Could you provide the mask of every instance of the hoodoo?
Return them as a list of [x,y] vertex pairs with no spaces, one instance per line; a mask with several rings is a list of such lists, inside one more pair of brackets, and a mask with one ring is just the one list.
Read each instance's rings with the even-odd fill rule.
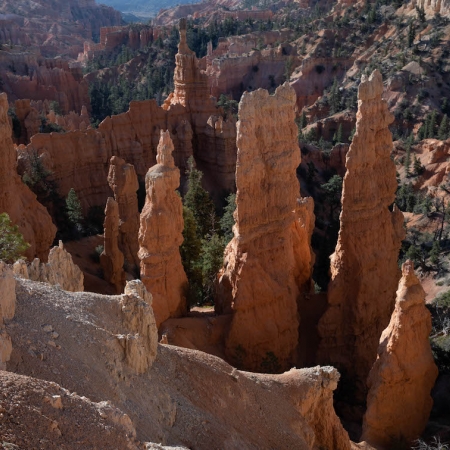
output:
[[[234,313],[226,345],[226,351],[230,360],[250,370],[263,370],[266,364],[274,365],[273,370],[286,368],[293,362],[298,340],[299,319],[296,305],[302,290],[309,289],[311,280],[312,258],[308,240],[303,239],[302,233],[309,235],[309,227],[313,226],[314,220],[305,221],[305,212],[313,214],[308,201],[299,201],[300,187],[295,173],[300,161],[300,152],[297,141],[297,128],[294,121],[295,91],[287,84],[283,84],[271,97],[266,90],[244,93],[239,106],[238,138],[238,154],[236,177],[237,190],[234,237],[225,250],[224,267],[220,275],[219,288],[218,311]],[[300,261],[299,255],[304,255],[304,260]]]
[[179,248],[183,241],[182,231],[184,226],[181,200],[175,191],[180,186],[180,170],[175,166],[172,154],[174,148],[169,131],[161,131],[161,137],[158,147],[157,164],[150,168],[146,176],[146,202],[140,218],[139,241],[140,246],[139,255],[141,262],[141,278],[144,284],[153,297],[153,308],[157,326],[170,317],[178,317],[185,314],[187,307],[184,293],[187,286],[187,278],[182,265]]
[[138,236],[140,220],[138,207],[137,192],[139,186],[137,176],[133,165],[126,164],[124,160],[114,155],[110,161],[108,180],[109,185],[114,192],[114,196],[119,208],[119,249],[123,252],[125,260],[128,264],[139,266],[138,250],[139,250]]
[[120,250],[118,245],[119,235],[119,207],[117,202],[112,197],[108,197],[107,203],[105,211],[104,230],[104,249],[100,257],[100,262],[104,272],[104,278],[115,286],[117,295],[118,294],[122,293],[125,286],[125,274],[123,269],[124,259],[124,255]]
[[356,402],[363,402],[366,394],[366,379],[376,358],[379,339],[383,330],[389,322],[395,301],[395,294],[400,276],[397,261],[401,242],[404,236],[402,213],[393,204],[397,187],[395,163],[390,159],[392,137],[388,127],[393,120],[386,103],[382,100],[383,86],[381,74],[376,69],[369,78],[363,77],[358,92],[358,107],[356,131],[346,159],[346,173],[343,184],[342,205],[338,242],[334,253],[331,258],[331,279],[328,289],[328,308],[319,323],[320,340],[318,358],[319,364],[332,364],[341,371],[344,383],[348,382],[355,388]]
[[431,316],[425,305],[425,293],[415,273],[412,261],[408,261],[401,266],[403,275],[398,288],[395,308],[388,326],[383,332],[378,350],[378,357],[368,377],[369,393],[367,403],[367,410],[364,418],[362,439],[377,448],[381,447],[390,448],[400,439],[411,442],[419,437],[427,423],[433,402],[430,393],[438,374],[438,370],[434,362],[429,339],[431,328]]

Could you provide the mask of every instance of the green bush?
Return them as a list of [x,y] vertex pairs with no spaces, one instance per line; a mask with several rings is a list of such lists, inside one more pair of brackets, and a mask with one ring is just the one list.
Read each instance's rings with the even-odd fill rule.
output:
[[7,213],[2,213],[0,216],[0,259],[8,263],[12,263],[23,257],[24,252],[31,246],[25,241],[23,235],[20,233],[17,225],[13,225]]

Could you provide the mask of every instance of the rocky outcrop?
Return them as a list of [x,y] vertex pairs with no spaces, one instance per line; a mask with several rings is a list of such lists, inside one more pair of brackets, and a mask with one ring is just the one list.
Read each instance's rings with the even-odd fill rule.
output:
[[236,174],[237,191],[234,233],[234,237],[225,250],[224,267],[220,275],[217,306],[218,312],[233,312],[233,317],[226,343],[226,352],[230,360],[248,369],[265,371],[265,365],[271,360],[279,370],[290,366],[293,362],[298,340],[299,319],[297,309],[297,302],[303,293],[310,290],[312,262],[309,239],[314,223],[311,205],[308,201],[299,201],[300,187],[295,173],[300,161],[294,108],[296,99],[294,90],[286,84],[277,89],[273,97],[264,90],[244,94],[239,105],[238,135],[237,139],[238,155]]
[[103,270],[104,276],[105,279],[114,285],[118,294],[122,293],[125,285],[125,273],[123,268],[124,262],[124,254],[120,251],[118,243],[119,239],[119,224],[120,220],[119,215],[119,207],[117,202],[112,197],[108,198],[105,210],[104,231],[104,248],[102,253],[100,256],[100,263]]
[[340,370],[343,377],[343,384],[348,383],[355,389],[355,402],[364,402],[367,376],[376,358],[378,343],[382,332],[389,322],[394,306],[399,274],[397,263],[399,249],[404,236],[403,216],[393,203],[397,186],[395,164],[390,158],[392,139],[388,126],[393,120],[386,103],[381,98],[383,91],[382,76],[377,70],[368,78],[364,77],[359,87],[356,132],[346,158],[347,171],[343,183],[342,206],[339,237],[335,252],[331,258],[331,279],[328,289],[328,306],[318,325],[321,340],[318,353],[318,362],[322,364],[332,364]]
[[388,326],[381,336],[377,359],[368,376],[369,393],[367,401],[367,410],[364,418],[362,439],[375,447],[390,448],[402,439],[406,442],[411,443],[420,436],[427,423],[433,402],[430,394],[438,374],[430,346],[429,336],[431,331],[431,316],[425,305],[425,293],[414,272],[414,266],[410,260],[402,265],[402,277],[399,284],[395,308]]
[[[87,398],[71,392],[55,382],[50,382],[9,372],[0,372],[0,388],[3,395],[2,404],[2,409],[5,419],[2,425],[2,440],[4,447],[16,448],[18,443],[21,448],[39,448],[46,440],[46,450],[57,450],[63,448],[69,450],[77,450],[82,444],[84,448],[117,448],[129,450],[140,450],[145,447],[136,440],[136,432],[129,417],[108,401],[94,402]],[[151,447],[146,448],[164,449],[162,447]]]
[[124,295],[121,296],[120,303],[122,314],[122,322],[125,327],[133,332],[117,336],[124,350],[126,362],[138,375],[145,372],[152,366],[157,354],[158,336],[158,332],[152,308],[152,297],[140,280],[134,280],[127,283],[124,290]]
[[144,284],[153,297],[153,305],[157,326],[170,317],[178,317],[184,315],[187,310],[185,292],[187,285],[187,278],[182,265],[179,248],[183,241],[182,233],[184,225],[182,211],[182,201],[175,191],[179,187],[180,177],[179,169],[175,167],[172,153],[174,149],[169,131],[161,132],[161,137],[158,147],[157,164],[148,171],[145,182],[146,186],[146,201],[140,217],[139,242],[139,257],[141,261],[141,278]]
[[28,264],[22,260],[17,261],[13,266],[14,273],[18,276],[35,281],[45,282],[53,285],[57,285],[66,291],[79,292],[84,290],[84,276],[78,266],[73,263],[72,256],[64,248],[62,241],[59,241],[59,246],[53,247],[50,251],[48,258],[48,263],[42,263],[38,258],[34,259],[32,263]]
[[138,207],[137,191],[139,187],[138,181],[134,166],[125,163],[123,159],[113,156],[110,161],[110,166],[108,176],[108,181],[110,188],[114,191],[114,196],[119,208],[119,247],[125,258],[125,262],[129,264],[131,269],[133,265],[138,267],[140,263],[138,256],[139,247],[138,236],[140,221],[140,217]]
[[0,261],[0,370],[6,370],[6,363],[9,361],[12,350],[12,344],[11,339],[4,326],[4,322],[12,319],[15,313],[16,299],[15,289],[16,283],[13,276],[13,272],[9,266],[2,261]]
[[36,197],[21,180],[16,171],[16,154],[11,137],[12,132],[8,116],[8,102],[6,94],[2,93],[0,99],[0,213],[7,212],[13,224],[18,226],[25,239],[30,245],[25,254],[29,258],[38,257],[45,261],[56,233],[56,229],[46,209],[37,201]]
[[[145,372],[140,374],[129,363],[121,344],[123,337],[143,332],[142,328],[128,327],[122,296],[110,296],[87,293],[70,293],[56,289],[49,285],[18,279],[17,304],[13,327],[8,329],[15,346],[7,367],[23,375],[34,373],[35,378],[56,382],[69,390],[94,401],[109,400],[130,418],[139,440],[203,449],[219,448],[228,449],[258,448],[263,450],[280,447],[307,450],[322,448],[329,450],[350,450],[350,441],[333,409],[333,393],[339,378],[337,371],[330,367],[314,367],[306,369],[293,369],[281,375],[253,374],[237,370],[218,358],[201,352],[165,345],[158,345],[157,357]],[[58,333],[58,338],[52,338],[57,347],[46,343],[52,333]],[[136,300],[136,304],[150,311],[141,300]],[[69,401],[61,395],[63,407]],[[143,316],[140,311],[135,320]]]

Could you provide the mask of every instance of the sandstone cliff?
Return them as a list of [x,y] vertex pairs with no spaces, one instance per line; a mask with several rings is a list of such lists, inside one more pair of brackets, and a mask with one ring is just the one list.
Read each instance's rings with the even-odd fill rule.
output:
[[59,241],[59,246],[53,247],[50,251],[48,258],[48,263],[42,263],[38,258],[34,259],[32,263],[28,264],[22,260],[17,261],[13,266],[14,273],[18,276],[35,281],[45,282],[54,285],[59,285],[61,289],[68,291],[77,292],[84,290],[84,276],[78,266],[73,263],[72,256],[64,248],[62,241]]
[[183,241],[182,232],[184,227],[181,198],[175,191],[178,187],[180,182],[180,176],[179,169],[175,167],[172,153],[174,149],[169,131],[161,132],[161,137],[158,147],[157,164],[150,169],[146,176],[146,202],[140,218],[139,241],[140,246],[139,255],[141,262],[141,278],[146,287],[153,297],[153,305],[157,326],[170,317],[176,317],[184,315],[187,310],[185,291],[187,284],[187,278],[182,265],[179,248]]
[[438,374],[430,346],[431,319],[429,311],[425,306],[425,293],[414,272],[414,267],[412,261],[408,261],[401,266],[403,275],[399,283],[395,308],[388,326],[383,332],[378,350],[378,357],[368,376],[369,393],[367,401],[367,410],[364,418],[362,439],[376,447],[391,448],[396,440],[403,439],[409,443],[418,438],[422,432],[428,420],[432,405],[430,393]]
[[309,242],[314,222],[312,211],[307,201],[299,201],[300,187],[295,173],[300,161],[300,152],[297,141],[297,130],[294,120],[295,92],[286,84],[277,89],[275,95],[271,97],[265,89],[243,94],[239,107],[238,136],[237,140],[238,154],[236,173],[237,190],[234,237],[225,250],[224,267],[220,275],[217,308],[219,312],[233,312],[233,317],[226,345],[227,356],[237,364],[252,370],[263,370],[269,359],[274,359],[279,370],[290,366],[293,362],[298,340],[299,322],[297,304],[301,295],[310,290],[312,264],[313,262]]
[[123,268],[124,262],[124,256],[119,247],[119,207],[117,202],[111,197],[107,201],[105,212],[104,229],[104,248],[102,253],[100,256],[100,263],[103,270],[105,279],[114,285],[118,294],[122,293],[125,285],[125,273]]
[[138,236],[140,221],[140,217],[138,207],[137,191],[139,187],[138,181],[134,166],[125,163],[123,159],[113,156],[110,161],[110,166],[108,176],[108,181],[110,188],[114,191],[114,196],[119,208],[119,247],[123,254],[126,262],[130,265],[130,270],[133,265],[139,266],[140,262],[138,256],[139,245]]
[[37,201],[36,197],[21,180],[16,171],[16,154],[11,137],[11,128],[8,116],[8,102],[6,94],[2,93],[0,97],[0,207],[0,213],[6,212],[14,224],[18,225],[20,231],[30,246],[26,253],[27,258],[38,257],[45,261],[56,233],[56,229],[46,209]]
[[378,342],[382,332],[389,322],[394,306],[396,290],[399,278],[397,262],[399,249],[404,235],[402,214],[395,207],[391,210],[397,186],[395,164],[390,158],[392,140],[388,125],[394,120],[382,98],[383,86],[381,74],[376,70],[368,79],[364,77],[359,87],[356,132],[346,158],[347,173],[344,177],[339,237],[335,252],[331,258],[331,279],[328,289],[328,307],[318,326],[321,341],[318,356],[318,362],[336,365],[343,375],[343,381],[355,387],[355,401],[364,401],[366,390],[366,380],[370,369],[375,361]]

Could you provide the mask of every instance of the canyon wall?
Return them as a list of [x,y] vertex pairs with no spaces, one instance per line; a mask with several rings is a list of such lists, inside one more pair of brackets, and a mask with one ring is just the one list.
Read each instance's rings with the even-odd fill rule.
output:
[[62,114],[67,114],[71,111],[81,111],[83,106],[90,108],[90,100],[88,92],[88,84],[83,78],[83,73],[81,67],[74,67],[66,60],[45,58],[30,52],[12,53],[0,51],[0,67],[2,71],[3,91],[8,94],[9,101],[21,99],[29,99],[33,101],[58,101]]
[[36,256],[42,260],[46,260],[48,252],[56,234],[56,228],[53,224],[50,216],[47,211],[37,200],[35,195],[21,180],[16,171],[16,154],[11,137],[12,132],[8,115],[8,102],[6,94],[2,93],[0,97],[0,207],[0,213],[6,212],[14,225],[19,225],[19,230],[30,245],[25,254],[29,259]]
[[172,154],[174,148],[169,131],[161,132],[161,138],[158,147],[157,164],[150,168],[146,176],[146,201],[140,217],[139,241],[140,247],[138,255],[141,261],[141,278],[144,284],[153,297],[153,308],[157,326],[170,317],[177,317],[187,314],[187,301],[185,295],[188,281],[182,265],[179,248],[183,241],[182,231],[184,227],[181,197],[174,191],[179,187],[180,181],[179,169],[175,166]]
[[433,402],[430,393],[434,385],[438,372],[430,346],[429,336],[432,330],[430,313],[425,305],[425,293],[414,271],[414,265],[410,260],[402,265],[402,276],[398,288],[395,308],[388,326],[383,332],[380,341],[377,359],[370,372],[368,379],[369,390],[366,413],[364,417],[362,439],[375,447],[390,448],[402,439],[411,444],[421,435],[428,421]]
[[231,361],[248,369],[267,371],[266,364],[274,364],[277,371],[291,366],[297,346],[299,321],[297,305],[300,296],[311,289],[312,258],[309,241],[315,219],[305,221],[313,214],[306,201],[299,201],[300,189],[296,174],[300,159],[294,110],[296,98],[294,90],[286,84],[277,89],[273,97],[264,90],[244,94],[239,105],[238,135],[237,139],[238,153],[236,172],[237,189],[234,236],[225,251],[224,264],[219,281],[219,297],[216,303],[216,311],[223,313],[232,312],[233,316],[229,333],[226,339],[226,354]]
[[379,339],[384,328],[388,325],[394,306],[399,274],[397,263],[399,249],[404,235],[402,213],[393,205],[397,185],[395,164],[390,158],[392,139],[388,126],[393,120],[386,103],[381,98],[383,91],[382,76],[377,70],[368,78],[364,77],[359,87],[356,132],[346,158],[346,174],[344,178],[340,222],[340,230],[336,249],[331,258],[331,280],[328,287],[328,308],[319,323],[318,329],[321,339],[317,360],[321,364],[332,364],[342,372],[344,386],[354,389],[355,402],[364,402],[367,389],[366,379],[376,358]]

